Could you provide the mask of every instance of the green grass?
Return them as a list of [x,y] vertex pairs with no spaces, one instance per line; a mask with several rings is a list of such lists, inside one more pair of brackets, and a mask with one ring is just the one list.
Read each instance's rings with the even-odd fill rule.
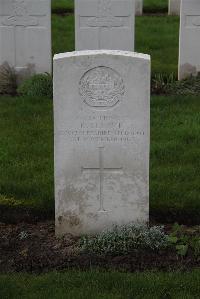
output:
[[181,272],[163,273],[158,272],[146,273],[137,273],[131,274],[127,273],[91,271],[85,272],[71,271],[67,271],[63,273],[54,272],[39,276],[24,274],[18,274],[0,275],[0,297],[3,299],[46,299],[44,298],[53,299],[137,299],[196,299],[200,297],[200,270],[193,270],[195,271],[182,273]]
[[169,17],[147,16],[145,17],[140,17],[136,18],[136,29],[135,27],[136,35],[135,48],[136,52],[146,53],[151,55],[152,63],[152,73],[164,73],[168,74],[173,73],[177,76],[178,62],[178,55],[179,17]]
[[[169,74],[173,72],[177,76],[178,56],[178,45],[179,23],[179,17],[174,17],[144,16],[142,17],[137,17],[136,20],[136,29],[135,27],[136,35],[135,48],[137,52],[145,53],[151,55],[152,59],[152,73],[164,73]],[[53,53],[60,53],[74,50],[74,15],[67,16],[63,16],[53,15],[52,18],[53,49]]]
[[51,0],[52,4],[52,11],[55,12],[59,12],[65,10],[66,10],[70,11],[74,9],[74,0]]
[[47,208],[52,211],[53,207],[53,132],[52,109],[52,101],[47,99],[32,98],[34,99],[22,98],[0,97],[0,134],[1,138],[0,149],[0,197],[1,201],[6,203],[8,198],[10,203],[18,205],[22,205]]
[[[53,136],[52,103],[49,99],[38,99],[0,97],[0,132],[1,136],[0,153],[0,164],[2,170],[0,174],[0,202],[39,207],[46,211],[53,211],[54,204],[53,185]],[[199,170],[199,140],[198,136],[199,124],[199,97],[158,98],[154,97],[152,101],[152,121],[151,128],[152,132],[151,155],[151,178],[150,193],[151,213],[162,215],[166,219],[167,215],[175,215],[181,214],[198,217],[200,216],[200,188],[198,183],[200,179]],[[136,18],[136,51],[150,54],[152,58],[152,73],[164,73],[169,74],[173,72],[177,75],[179,17],[143,16]],[[73,14],[66,16],[60,16],[52,14],[53,53],[65,52],[74,50],[74,18]],[[74,3],[64,0],[59,2],[55,0],[52,5],[71,5]],[[165,2],[155,0],[160,4]]]
[[[164,221],[172,216],[176,219],[176,215],[198,221],[200,214],[200,162],[199,158],[200,154],[200,143],[199,132],[200,114],[199,105],[200,97],[153,97],[151,103],[151,158],[150,181],[150,205],[152,214],[163,216],[162,221]],[[52,212],[54,208],[53,169],[53,131],[52,108],[52,101],[47,99],[37,98],[32,99],[26,98],[4,97],[0,97],[0,134],[1,138],[0,149],[0,202],[36,207],[47,212]]]
[[197,219],[200,219],[200,171],[200,161],[198,157],[200,156],[200,141],[199,137],[200,127],[200,97],[154,97],[152,101],[151,110],[151,167],[150,176],[151,180],[150,191],[150,201],[152,213],[155,213],[161,216],[161,211],[168,219],[175,214],[186,218],[192,216]]
[[[144,12],[151,13],[158,13],[167,12],[168,8],[168,0],[144,0]],[[70,11],[74,9],[74,1],[72,0],[52,0],[52,11],[55,12],[65,11]]]
[[144,13],[166,13],[168,10],[168,0],[144,0]]
[[54,54],[57,53],[61,53],[69,51],[74,51],[75,47],[75,34],[74,21],[74,17],[73,15],[67,16],[62,17],[57,15],[52,15],[52,49]]

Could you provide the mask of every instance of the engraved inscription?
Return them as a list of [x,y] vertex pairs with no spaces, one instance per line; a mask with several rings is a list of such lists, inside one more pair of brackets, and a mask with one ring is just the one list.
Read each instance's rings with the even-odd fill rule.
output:
[[107,49],[108,45],[108,38],[109,34],[111,34],[113,29],[120,28],[130,28],[131,24],[131,13],[130,9],[125,15],[120,16],[119,12],[116,16],[116,13],[113,8],[112,2],[109,0],[100,0],[98,1],[97,12],[92,15],[79,16],[79,23],[80,29],[84,29],[88,30],[88,29],[92,28],[92,32],[94,28],[95,30],[95,35],[97,35],[98,45],[99,46],[96,45],[98,49]]
[[190,28],[199,27],[200,27],[200,16],[196,15],[187,15],[186,18],[186,27]]
[[41,1],[34,5],[30,5],[32,1],[16,0],[12,0],[9,7],[10,11],[5,9],[2,5],[2,11],[0,11],[0,28],[3,32],[5,30],[5,26],[9,26],[11,33],[13,30],[12,36],[9,40],[10,48],[13,48],[12,62],[9,63],[16,69],[20,71],[25,70],[29,67],[27,63],[33,65],[34,63],[35,55],[30,55],[27,46],[27,37],[29,33],[34,31],[38,29],[40,31],[46,29],[41,19],[47,15],[47,9],[45,1]]
[[68,129],[64,130],[59,130],[58,133],[59,135],[67,138],[69,142],[77,143],[86,142],[104,144],[117,143],[125,143],[125,144],[141,142],[142,138],[145,134],[145,132],[139,128],[134,126],[135,125],[128,123],[127,125],[123,120],[122,122],[118,116],[108,116],[104,115],[94,116],[92,115],[87,118],[82,120],[81,119],[77,121],[77,125],[72,128],[68,127]]
[[199,16],[193,19],[193,25],[196,26],[200,26],[200,16]]
[[118,17],[113,15],[112,12],[112,5],[110,0],[99,0],[98,3],[98,7],[97,16],[91,17],[86,17],[85,26],[92,27],[120,27],[125,25],[125,19],[122,17]]
[[37,18],[29,15],[27,7],[27,3],[23,0],[14,0],[13,4],[12,2],[13,13],[12,15],[4,18],[2,22],[3,25],[10,26],[25,26],[23,27],[30,26],[36,26],[38,25],[38,21]]
[[108,168],[104,167],[104,147],[100,147],[98,148],[99,160],[99,167],[95,168],[88,168],[82,167],[82,171],[98,171],[99,175],[99,200],[100,206],[98,212],[106,212],[105,208],[104,207],[103,186],[104,188],[104,174],[108,172],[117,174],[118,173],[122,173],[123,168],[122,167],[116,168]]
[[114,70],[110,68],[103,66],[99,66],[88,71],[84,74],[79,83],[79,88],[80,94],[82,98],[86,104],[92,107],[113,107],[117,103],[122,100],[125,90],[125,86],[123,80],[119,74]]

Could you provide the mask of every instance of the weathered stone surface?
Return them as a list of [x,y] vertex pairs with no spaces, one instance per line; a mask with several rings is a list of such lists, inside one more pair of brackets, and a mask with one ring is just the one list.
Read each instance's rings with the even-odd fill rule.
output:
[[135,13],[135,0],[75,0],[75,4],[76,44],[76,50],[94,50],[101,49],[128,50],[132,51],[134,48],[134,35]]
[[6,62],[12,67],[14,67],[19,74],[24,75],[35,73],[51,72],[51,0],[0,0],[0,65]]
[[84,233],[96,233],[115,224],[123,224],[135,221],[148,221],[149,183],[149,136],[150,127],[149,123],[150,105],[150,57],[146,55],[120,51],[99,50],[95,51],[83,51],[54,55],[54,109],[55,131],[55,184],[56,230],[57,236],[68,232],[77,235]]
[[181,0],[169,0],[168,13],[170,15],[178,15],[180,14],[180,10]]
[[135,11],[136,9],[135,14],[138,16],[143,14],[143,0],[135,0]]
[[200,0],[182,0],[180,22],[180,33],[179,56],[179,79],[183,79],[190,75],[197,75],[200,70]]

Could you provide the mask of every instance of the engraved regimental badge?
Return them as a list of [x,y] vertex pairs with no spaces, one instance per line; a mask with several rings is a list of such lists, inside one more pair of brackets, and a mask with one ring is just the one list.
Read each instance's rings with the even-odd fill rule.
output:
[[82,77],[79,83],[79,88],[80,94],[82,98],[86,104],[92,107],[112,107],[121,100],[125,92],[125,88],[123,80],[119,74],[114,70],[108,67],[103,66],[99,66],[89,70]]

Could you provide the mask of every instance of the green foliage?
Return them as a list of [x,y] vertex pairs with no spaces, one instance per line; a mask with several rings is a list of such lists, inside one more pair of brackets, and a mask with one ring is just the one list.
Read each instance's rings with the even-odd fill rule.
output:
[[167,93],[167,86],[172,85],[175,81],[175,75],[173,73],[168,75],[169,74],[156,73],[152,78],[151,90],[153,94],[163,94]]
[[157,226],[149,227],[143,224],[131,224],[133,225],[116,226],[111,230],[104,231],[101,233],[93,237],[89,236],[84,236],[81,238],[80,245],[82,251],[101,255],[104,254],[118,255],[122,254],[122,255],[131,253],[132,251],[144,249],[155,250],[163,249],[167,247],[168,243],[166,234],[164,232],[163,227]]
[[188,232],[187,229],[185,229],[183,225],[179,225],[178,223],[174,223],[172,230],[172,233],[167,237],[168,239],[169,245],[170,243],[172,247],[175,247],[177,254],[181,256],[185,256],[188,252],[191,249],[193,253],[196,257],[200,258],[200,227],[194,227],[192,231],[191,232],[191,228]]
[[177,81],[175,76],[173,73],[171,74],[157,73],[159,74],[154,74],[152,78],[152,85],[151,83],[152,89],[152,93],[155,94],[179,95],[200,95],[200,74],[197,75],[199,76],[191,76],[183,80]]
[[12,95],[16,94],[17,83],[17,79],[16,74],[14,69],[10,67],[8,63],[5,62],[4,64],[0,66],[0,94],[8,94]]
[[191,76],[184,80],[174,82],[170,83],[170,82],[166,85],[165,90],[167,94],[180,95],[200,95],[200,74],[197,76]]
[[46,97],[53,98],[53,85],[52,78],[49,74],[45,73],[47,74],[37,74],[23,81],[21,85],[19,86],[17,90],[18,94],[25,96],[32,97]]
[[191,239],[190,244],[191,247],[194,253],[194,255],[200,259],[200,234],[199,232],[199,236],[196,236]]
[[183,256],[185,256],[187,254],[188,250],[188,245],[186,244],[187,245],[179,244],[181,245],[176,245],[177,254]]

